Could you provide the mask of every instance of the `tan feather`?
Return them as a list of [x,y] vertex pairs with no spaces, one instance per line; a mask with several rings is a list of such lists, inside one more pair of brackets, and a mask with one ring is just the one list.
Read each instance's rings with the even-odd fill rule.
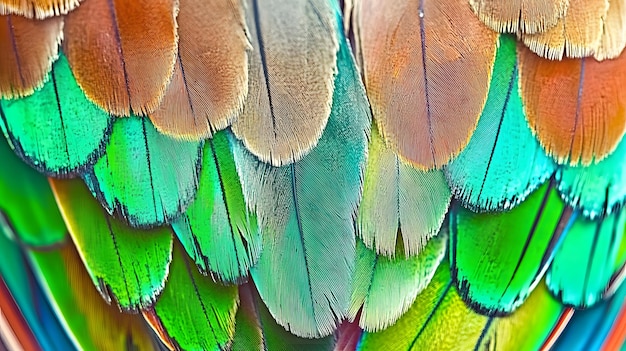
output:
[[201,0],[180,0],[180,11],[178,16],[179,52],[172,80],[160,106],[150,117],[155,127],[163,133],[186,139],[199,139],[209,137],[216,131],[226,128],[241,111],[248,89],[248,68],[247,51],[249,47],[242,5],[238,0],[213,0],[208,2]]
[[82,0],[0,0],[0,15],[16,14],[24,17],[41,19],[54,16],[65,14],[77,7]]
[[361,0],[357,12],[360,17],[358,27],[367,91],[378,126],[388,145],[397,150],[401,157],[422,169],[440,168],[445,165],[466,146],[474,130],[486,100],[496,50],[498,34],[485,27],[472,13],[465,0],[409,0],[386,2],[371,0]]
[[626,46],[626,0],[609,0],[609,7],[603,23],[603,32],[600,44],[596,50],[594,56],[597,60],[612,59],[618,57]]
[[63,18],[55,17],[44,20],[33,20],[13,15],[0,16],[0,63],[0,97],[9,99],[22,97],[33,93],[36,88],[42,87],[51,69],[53,62],[58,58],[58,48],[63,36]]
[[517,33],[519,32],[531,34],[540,32],[553,27],[557,24],[558,19],[562,18],[566,14],[569,3],[569,0],[470,0],[470,5],[475,13],[483,23],[494,30],[500,32]]
[[264,1],[247,0],[247,19],[253,46],[253,53],[250,57],[249,91],[243,112],[233,124],[233,131],[249,150],[262,160],[277,166],[298,160],[316,145],[327,123],[331,108],[338,47],[338,25],[334,10],[327,0],[268,0]]
[[600,44],[603,30],[604,16],[605,18],[609,5],[608,0],[570,0],[570,5],[567,13],[564,18],[559,19],[557,24],[552,28],[540,33],[522,35],[522,39],[525,45],[529,47],[535,53],[543,57],[554,60],[559,60],[564,57],[575,58],[590,56]]

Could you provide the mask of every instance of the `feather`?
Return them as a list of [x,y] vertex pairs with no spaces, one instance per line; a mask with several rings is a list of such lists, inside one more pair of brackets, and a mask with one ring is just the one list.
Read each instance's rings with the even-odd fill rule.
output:
[[498,32],[519,33],[524,33],[531,34],[544,31],[549,29],[556,25],[558,20],[566,15],[570,0],[511,0],[507,1],[495,0],[470,0],[470,5],[473,11],[485,25]]
[[388,145],[397,150],[401,157],[424,169],[440,168],[446,164],[466,146],[475,128],[487,97],[496,50],[497,34],[482,25],[472,13],[465,0],[412,0],[396,1],[391,3],[371,0],[361,0],[358,12],[360,19],[358,23],[364,65],[363,70],[374,117],[381,133]]
[[[609,333],[623,307],[626,296],[626,284],[622,284],[619,288],[614,296],[606,300],[591,308],[574,312],[574,314],[569,324],[555,344],[552,350],[559,351],[584,350],[600,350],[604,341]],[[612,349],[604,349],[608,351]]]
[[179,244],[174,244],[173,257],[168,279],[166,286],[153,308],[143,312],[145,318],[156,332],[165,340],[177,349],[188,350],[224,350],[232,339],[235,327],[235,316],[238,304],[237,286],[228,287],[220,285],[200,275]]
[[261,251],[262,239],[255,218],[247,209],[227,136],[227,130],[216,134],[204,144],[203,161],[196,198],[181,218],[172,223],[173,229],[190,257],[193,258],[202,272],[212,271],[219,279],[230,282],[236,282],[247,276],[249,270],[257,261]]
[[602,217],[620,210],[626,202],[626,158],[626,138],[622,138],[616,150],[606,158],[599,162],[586,167],[582,166],[563,166],[556,172],[557,188],[563,199],[567,204],[582,211],[583,215],[591,218]]
[[394,259],[381,256],[377,256],[375,252],[367,248],[361,241],[357,241],[357,258],[356,267],[352,282],[353,286],[351,301],[348,317],[352,320],[358,319],[360,327],[368,331],[377,331],[385,329],[395,323],[409,308],[413,303],[418,295],[425,289],[432,279],[438,267],[445,255],[448,238],[447,231],[431,239],[420,255],[412,257],[404,257],[404,253]]
[[123,314],[117,308],[106,303],[98,293],[85,269],[78,253],[71,242],[67,242],[60,248],[49,251],[30,251],[29,255],[31,263],[39,280],[54,303],[54,307],[63,319],[66,329],[75,342],[78,349],[89,350],[155,350],[157,346],[155,342],[150,336],[149,331],[140,316],[133,314]]
[[558,163],[576,165],[580,163],[585,166],[600,161],[614,151],[626,130],[626,90],[621,88],[626,80],[626,53],[614,60],[599,62],[592,58],[576,59],[565,59],[561,61],[551,61],[543,59],[524,48],[519,48],[518,53],[520,76],[520,90],[527,119],[542,146]]
[[596,49],[594,53],[594,58],[599,61],[607,59],[613,59],[619,56],[626,46],[626,0],[609,0],[609,7],[603,21],[603,32],[599,46]]
[[93,282],[102,296],[108,303],[115,302],[124,310],[135,310],[151,306],[163,289],[172,253],[172,234],[170,230],[161,228],[145,231],[131,228],[106,213],[91,195],[86,187],[79,179],[71,180],[51,180],[51,184],[69,231]]
[[[563,306],[550,295],[543,283],[536,289],[523,307],[507,318],[489,317],[478,314],[464,304],[461,298],[453,287],[448,264],[444,262],[436,272],[432,282],[423,293],[419,295],[407,313],[394,325],[383,331],[375,333],[364,332],[356,350],[362,351],[377,350],[423,350],[427,349],[446,350],[456,350],[519,349],[528,350],[540,348],[559,319],[563,311]],[[523,328],[532,322],[537,328]]]
[[0,98],[6,98],[11,99],[26,96],[31,94],[44,83],[53,63],[58,58],[58,47],[63,36],[63,18],[57,17],[39,21],[27,19],[19,16],[9,15],[0,17],[0,52],[4,53],[0,57]]
[[453,349],[464,350],[472,350],[479,339],[483,328],[488,321],[488,317],[474,313],[470,308],[465,305],[453,286],[448,263],[444,260],[435,274],[432,281],[428,286],[417,298],[411,307],[396,324],[382,331],[375,333],[364,332],[358,346],[358,351],[388,350],[405,350],[409,351],[422,350],[449,350]]
[[174,74],[159,108],[149,116],[157,129],[163,133],[187,139],[198,139],[212,136],[215,132],[228,126],[240,112],[248,90],[248,63],[246,50],[249,48],[242,4],[236,0],[203,1],[199,0],[181,0],[179,13],[177,19],[178,24],[179,46],[178,57],[174,70]]
[[550,177],[555,169],[554,163],[547,157],[528,127],[525,119],[518,86],[518,67],[516,53],[516,43],[511,36],[502,35],[494,67],[488,98],[477,127],[468,145],[455,160],[446,167],[446,177],[454,195],[464,207],[477,211],[508,210],[523,202],[527,196]]
[[[334,344],[334,338],[330,336],[324,338],[312,339],[306,339],[298,337],[287,331],[274,320],[270,312],[264,304],[253,283],[248,283],[240,286],[240,294],[253,302],[253,313],[258,319],[258,323],[262,337],[262,347],[257,350],[261,351],[282,350],[315,351],[329,351],[333,350]],[[238,350],[233,347],[233,351],[250,351],[253,349]]]
[[256,211],[264,235],[263,248],[259,262],[251,271],[262,298],[279,324],[298,336],[311,337],[329,335],[344,315],[349,303],[349,288],[347,284],[353,271],[355,246],[353,219],[360,196],[369,128],[371,122],[364,90],[359,80],[354,61],[344,39],[338,57],[339,72],[336,78],[332,112],[326,129],[316,148],[298,162],[277,168],[261,163],[238,142],[234,142],[234,156],[247,204]]
[[39,171],[50,176],[72,177],[94,163],[104,152],[111,126],[112,120],[108,114],[91,103],[83,94],[74,79],[66,59],[62,54],[54,65],[45,85],[30,96],[17,100],[0,100],[0,127],[19,155],[30,165]]
[[438,233],[450,203],[451,195],[442,172],[438,170],[422,171],[400,159],[394,151],[386,147],[383,140],[375,127],[373,126],[369,149],[368,160],[364,182],[363,198],[360,205],[357,219],[358,227],[358,234],[363,240],[366,246],[381,254],[393,256],[396,250],[396,241],[400,234],[404,243],[403,250],[409,256],[420,254],[430,238]]
[[531,194],[526,201],[508,212],[476,214],[458,207],[451,216],[451,225],[450,260],[452,267],[452,275],[462,297],[474,309],[487,315],[500,315],[510,313],[521,305],[542,277],[554,254],[554,250],[565,229],[570,213],[561,201],[551,183],[543,186]]
[[250,282],[239,286],[239,294],[240,304],[236,315],[235,328],[235,332],[231,350],[234,351],[262,351],[266,350],[264,337],[257,307],[258,300],[250,293]]
[[0,0],[0,15],[16,14],[24,17],[42,19],[53,16],[57,16],[62,14],[66,14],[78,6],[82,0]]
[[132,113],[144,115],[154,111],[160,103],[172,75],[176,58],[177,46],[176,21],[175,16],[178,11],[178,0],[139,0],[135,1],[113,0],[88,0],[65,17],[64,40],[63,50],[67,57],[77,81],[89,99],[111,114],[128,116]]
[[[2,256],[0,263],[0,272],[1,278],[10,292],[22,315],[27,321],[30,329],[36,338],[41,350],[69,350],[74,346],[66,333],[50,303],[45,295],[44,287],[37,283],[35,275],[23,250],[24,246],[21,246],[15,241],[8,237],[16,237],[19,233],[12,233],[10,228],[3,226],[0,235],[0,252]],[[3,334],[0,330],[0,340]]]
[[524,34],[521,38],[525,45],[538,55],[553,60],[560,60],[564,57],[575,58],[585,57],[593,54],[601,43],[603,32],[603,26],[606,14],[609,7],[609,0],[570,0],[567,14],[558,20],[557,24],[553,27],[542,32],[533,34]]
[[302,159],[317,143],[327,123],[331,109],[334,77],[337,71],[336,65],[340,20],[336,18],[339,10],[328,0],[301,0],[286,2],[282,0],[261,1],[257,0],[246,0],[247,21],[253,48],[249,65],[249,91],[243,112],[233,124],[233,132],[254,155],[276,167]]
[[582,308],[591,306],[600,301],[609,285],[614,272],[614,267],[623,237],[626,221],[626,210],[621,210],[605,218],[590,220],[581,216],[577,218],[557,251],[553,262],[547,273],[547,283],[550,290],[566,304]]
[[198,184],[198,175],[200,171],[202,143],[182,141],[160,134],[147,119],[135,116],[127,118],[119,118],[114,123],[105,155],[100,158],[91,171],[84,173],[83,177],[92,192],[108,212],[136,227],[149,227],[169,222],[180,215],[194,198]]
[[57,208],[53,194],[46,178],[24,163],[15,155],[6,141],[0,137],[0,158],[3,169],[8,171],[0,172],[0,227],[4,229],[6,236],[12,236],[16,241],[30,246],[45,247],[57,244],[65,240],[66,236],[66,228],[60,213]]
[[42,349],[28,323],[1,276],[0,277],[0,345],[13,350],[25,349],[38,351]]

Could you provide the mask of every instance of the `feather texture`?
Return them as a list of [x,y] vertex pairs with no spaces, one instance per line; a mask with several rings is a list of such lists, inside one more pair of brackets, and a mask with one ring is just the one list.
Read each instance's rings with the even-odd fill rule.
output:
[[67,57],[77,81],[89,99],[111,114],[128,116],[132,113],[144,115],[155,110],[161,101],[173,72],[177,49],[177,40],[175,15],[178,11],[178,0],[141,0],[128,2],[123,0],[88,0],[65,17],[64,40],[63,50]]
[[133,117],[118,119],[114,122],[106,152],[96,163],[91,170],[83,174],[84,180],[103,206],[111,213],[133,226],[148,227],[169,222],[180,215],[194,198],[197,189],[202,144],[198,142],[190,142],[177,140],[159,133],[147,118]]
[[520,89],[527,119],[543,148],[558,162],[572,165],[581,164],[586,166],[599,161],[614,151],[626,130],[626,91],[621,87],[626,78],[626,54],[622,54],[615,60],[599,62],[592,58],[576,59],[565,59],[561,61],[551,61],[540,58],[524,47],[518,50],[520,70]]
[[104,151],[112,123],[110,116],[89,101],[83,94],[74,79],[66,59],[62,54],[54,65],[45,85],[30,96],[17,100],[0,100],[0,127],[15,149],[31,166],[43,173],[54,176],[76,176],[80,171],[93,164],[101,156]]
[[451,194],[441,170],[422,171],[400,159],[394,151],[385,146],[383,139],[374,126],[371,137],[366,171],[365,175],[363,198],[360,204],[357,220],[358,226],[358,234],[363,240],[366,246],[373,249],[380,254],[393,256],[396,251],[397,238],[401,235],[404,243],[403,252],[410,256],[419,254],[430,238],[438,232],[449,206]]
[[609,0],[609,7],[603,21],[603,26],[602,37],[599,45],[595,51],[594,56],[597,60],[601,61],[605,59],[611,59],[616,58],[619,56],[626,46],[626,0]]
[[569,214],[551,184],[546,184],[531,194],[524,203],[508,212],[476,214],[458,207],[451,215],[451,224],[450,260],[453,272],[453,277],[458,286],[461,296],[476,310],[489,315],[500,315],[512,312],[521,305],[542,277],[554,254],[554,250],[569,218]]
[[58,55],[58,47],[63,36],[63,19],[58,17],[40,21],[27,19],[19,16],[10,15],[0,16],[0,52],[4,53],[0,57],[0,98],[17,98],[32,94],[34,90],[42,86],[52,66]]
[[378,257],[374,251],[367,248],[361,241],[357,241],[356,253],[357,257],[356,267],[353,279],[353,286],[349,316],[351,320],[358,319],[359,326],[368,331],[377,331],[385,329],[395,323],[409,308],[413,303],[418,295],[427,287],[444,257],[448,238],[446,230],[430,240],[428,244],[419,255],[412,257],[405,257],[402,252],[396,258]]
[[570,0],[512,0],[508,1],[492,0],[470,0],[470,6],[480,20],[493,30],[500,32],[532,34],[545,31],[556,25],[558,20],[566,14],[569,6]]
[[555,26],[540,33],[522,35],[523,42],[536,54],[551,60],[560,60],[564,57],[575,58],[585,57],[593,54],[601,43],[603,32],[603,26],[609,5],[609,0],[569,0],[569,6],[566,15],[559,19]]
[[236,282],[247,276],[250,268],[258,260],[261,250],[262,240],[256,219],[247,209],[227,136],[227,130],[216,134],[204,144],[203,161],[196,198],[181,218],[172,223],[172,227],[189,255],[196,263],[202,272],[212,271],[223,281]]
[[249,150],[263,161],[278,166],[299,160],[317,144],[327,123],[331,110],[334,77],[337,71],[336,63],[340,22],[337,17],[339,9],[326,0],[295,0],[288,3],[281,0],[248,0],[246,4],[247,18],[253,49],[250,59],[248,96],[242,113],[233,124],[233,131]]
[[143,313],[146,319],[159,335],[176,348],[186,350],[218,350],[225,349],[232,339],[234,331],[235,314],[238,304],[237,287],[226,287],[218,284],[200,275],[179,244],[175,244],[168,280],[162,293],[153,308]]
[[360,196],[370,119],[366,98],[352,57],[344,39],[338,57],[339,72],[336,79],[332,111],[325,131],[316,148],[298,162],[277,168],[261,163],[238,142],[234,142],[234,154],[247,204],[257,212],[264,237],[263,248],[258,264],[252,271],[252,275],[263,300],[278,323],[296,335],[309,337],[330,335],[346,312],[349,301],[349,288],[347,284],[353,271],[355,246],[353,219]]
[[481,116],[477,128],[464,151],[446,167],[446,178],[456,198],[460,200],[464,207],[477,211],[507,210],[520,204],[534,190],[548,179],[555,170],[555,165],[542,149],[529,128],[524,116],[522,101],[519,94],[518,74],[519,70],[516,55],[516,44],[512,37],[501,35],[487,102]]
[[131,228],[106,213],[91,195],[86,186],[78,179],[73,180],[51,180],[52,187],[70,233],[93,282],[107,303],[115,302],[124,310],[135,310],[151,306],[163,289],[172,255],[172,232],[163,228],[146,231]]
[[244,20],[243,5],[237,0],[223,0],[206,2],[201,0],[181,0],[179,13],[177,19],[178,25],[179,49],[172,79],[159,108],[149,115],[157,130],[167,134],[187,139],[196,139],[211,137],[213,133],[228,126],[240,112],[248,90],[248,63],[246,50],[249,46],[246,34],[247,29]]
[[34,18],[41,19],[53,16],[57,16],[62,14],[66,14],[70,11],[77,7],[82,0],[0,0],[0,15],[15,14],[29,18]]
[[403,158],[424,169],[440,168],[446,164],[466,146],[474,130],[486,100],[496,51],[497,34],[482,25],[472,13],[465,0],[436,1],[432,0],[406,0],[390,3],[371,0],[361,0],[358,6],[360,43],[362,52],[365,81],[374,117],[385,141]]

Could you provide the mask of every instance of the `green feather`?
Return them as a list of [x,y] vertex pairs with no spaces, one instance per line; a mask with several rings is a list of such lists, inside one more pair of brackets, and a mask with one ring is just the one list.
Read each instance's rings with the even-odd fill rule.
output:
[[159,133],[147,118],[129,117],[127,118],[117,118],[113,126],[110,142],[106,149],[106,152],[94,166],[93,170],[83,175],[86,183],[105,208],[133,226],[149,227],[166,223],[180,215],[194,198],[198,183],[198,174],[200,170],[201,143],[177,140]]
[[553,251],[563,228],[556,225],[566,220],[564,205],[551,185],[545,184],[529,196],[527,200],[509,212],[476,214],[460,207],[451,216],[451,248],[450,259],[454,277],[463,298],[477,310],[487,314],[510,313],[522,304],[539,280],[553,255]]
[[244,349],[242,341],[243,337],[237,335],[241,329],[237,326],[232,351],[252,351],[256,350],[267,351],[281,350],[316,351],[332,351],[335,343],[333,335],[318,339],[306,339],[300,338],[290,333],[280,326],[276,322],[261,299],[253,283],[248,283],[239,287],[239,294],[241,297],[241,305],[238,312],[238,318],[243,309],[249,320],[248,326],[254,329],[245,334],[253,340],[246,340],[255,344]]
[[349,317],[353,321],[360,311],[359,326],[367,331],[376,331],[384,329],[395,323],[412,305],[419,293],[423,291],[430,282],[445,254],[448,240],[447,230],[431,239],[420,255],[407,258],[401,253],[399,257],[392,258],[377,256],[375,252],[367,248],[361,241],[357,241],[357,254],[356,271],[354,275],[352,295]]
[[362,176],[366,155],[367,139],[370,123],[370,115],[365,93],[347,43],[344,38],[338,56],[338,74],[335,80],[335,90],[331,114],[326,128],[317,146],[297,163],[281,167],[274,167],[260,162],[238,142],[234,143],[235,159],[248,206],[256,210],[264,235],[263,250],[257,266],[251,270],[261,296],[278,322],[297,335],[309,337],[328,335],[333,332],[339,321],[345,315],[349,301],[349,283],[354,264],[355,242],[353,220],[360,197]]
[[364,332],[358,346],[358,351],[399,350],[472,350],[479,339],[482,331],[489,318],[478,314],[465,305],[453,286],[448,263],[444,261],[439,267],[428,287],[419,295],[407,313],[392,326],[382,331],[374,333]]
[[128,349],[149,351],[156,349],[157,345],[140,315],[121,313],[117,307],[107,304],[98,293],[83,265],[79,256],[70,241],[62,247],[40,252],[33,250],[29,252],[30,261],[51,302],[54,306],[66,329],[80,350],[119,350]]
[[622,210],[603,219],[590,220],[581,216],[576,219],[560,247],[557,251],[553,262],[547,274],[547,283],[551,291],[561,298],[564,303],[580,307],[590,307],[601,300],[614,272],[614,267],[623,237],[626,220],[626,210]]
[[374,249],[380,254],[391,255],[395,253],[397,236],[401,230],[404,243],[404,252],[410,256],[418,254],[426,245],[429,239],[438,233],[450,203],[451,193],[441,170],[422,171],[401,160],[393,150],[386,147],[382,138],[375,127],[372,131],[364,183],[363,198],[359,208],[358,219],[358,233],[367,247]]
[[566,203],[577,209],[582,209],[583,215],[592,219],[599,216],[603,217],[619,210],[626,201],[626,155],[626,136],[619,144],[613,153],[598,163],[587,166],[564,166],[558,170],[556,175],[557,183],[557,188]]
[[[448,263],[442,262],[431,283],[417,298],[406,314],[394,325],[380,332],[372,333],[364,332],[356,350],[361,351],[388,350],[405,350],[409,351],[426,350],[485,350],[490,349],[507,350],[511,349],[528,350],[536,350],[541,348],[563,313],[563,306],[550,295],[544,284],[540,284],[522,307],[510,316],[500,318],[483,316],[475,312],[464,303],[454,287]],[[534,328],[528,328],[531,323]]]
[[196,198],[181,218],[172,223],[172,227],[189,255],[203,272],[212,271],[222,280],[232,282],[240,280],[247,275],[250,268],[257,260],[260,254],[262,240],[255,217],[250,215],[246,206],[227,135],[227,131],[217,132],[212,139],[205,141],[203,153],[203,161]]
[[53,186],[60,207],[71,235],[92,278],[99,291],[109,303],[113,298],[123,310],[133,310],[150,306],[164,287],[170,261],[173,239],[171,231],[165,228],[146,230],[135,229],[108,215],[100,205],[91,195],[80,179],[75,180],[53,180]]
[[45,85],[30,96],[15,100],[0,100],[0,126],[18,154],[38,171],[55,176],[74,176],[96,161],[102,154],[107,141],[112,119],[108,114],[89,101],[76,82],[65,56],[61,55],[55,63]]
[[17,236],[14,238],[25,244],[35,246],[48,246],[60,243],[65,240],[67,231],[47,179],[19,159],[10,148],[5,140],[0,140],[0,161],[5,171],[0,172],[0,226],[11,229],[4,232]]
[[531,132],[525,118],[518,85],[518,70],[515,38],[507,35],[501,35],[487,101],[475,131],[468,145],[460,155],[446,167],[446,175],[455,197],[459,199],[464,207],[479,211],[489,211],[509,209],[521,203],[528,195],[549,178],[555,169],[555,165],[545,153]]
[[236,286],[227,287],[216,283],[199,273],[194,264],[186,255],[182,247],[176,243],[174,250],[169,276],[166,286],[154,307],[153,317],[164,329],[170,341],[181,349],[186,350],[223,350],[229,345],[233,337],[235,328],[235,317],[239,301]]
[[261,351],[265,351],[263,333],[256,304],[259,303],[249,290],[254,288],[247,283],[239,286],[239,294],[240,304],[236,314],[235,333],[231,350],[234,351],[253,351],[257,350]]

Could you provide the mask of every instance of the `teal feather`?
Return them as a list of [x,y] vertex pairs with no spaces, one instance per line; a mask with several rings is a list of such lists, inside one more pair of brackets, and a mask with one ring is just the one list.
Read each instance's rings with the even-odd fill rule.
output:
[[626,155],[626,138],[623,138],[613,153],[598,163],[587,166],[564,166],[558,170],[556,175],[557,183],[557,189],[566,203],[574,208],[581,209],[584,215],[593,219],[598,216],[603,217],[619,210],[626,201]]
[[30,96],[16,100],[0,100],[0,127],[19,155],[28,163],[39,171],[52,176],[75,176],[98,159],[104,151],[112,122],[112,117],[87,99],[75,80],[65,56],[61,55],[55,63],[47,81],[43,87]]
[[476,130],[472,136],[468,145],[460,155],[446,167],[446,175],[453,193],[465,207],[478,211],[508,210],[524,201],[528,195],[547,180],[555,170],[555,165],[545,153],[532,133],[525,119],[518,83],[519,79],[515,39],[507,35],[501,35],[487,101]]
[[566,304],[582,307],[592,306],[601,300],[614,273],[614,267],[623,238],[626,221],[626,210],[622,210],[602,219],[590,220],[582,216],[577,218],[557,251],[553,262],[547,274],[547,282],[549,289]]
[[198,174],[200,169],[201,143],[177,140],[159,133],[147,118],[130,117],[116,119],[105,155],[94,165],[93,170],[83,175],[84,180],[108,212],[136,227],[149,227],[166,223],[177,217],[184,211],[195,196],[198,184]]
[[369,108],[347,41],[343,38],[338,55],[338,74],[335,79],[335,90],[329,122],[317,146],[298,162],[282,167],[274,167],[260,162],[238,142],[234,142],[234,154],[247,203],[258,215],[264,237],[263,250],[258,264],[252,271],[253,278],[265,303],[278,323],[297,335],[309,337],[329,335],[346,313],[349,301],[349,281],[354,268],[355,238],[353,221],[360,196],[367,146],[367,137],[371,123]]

